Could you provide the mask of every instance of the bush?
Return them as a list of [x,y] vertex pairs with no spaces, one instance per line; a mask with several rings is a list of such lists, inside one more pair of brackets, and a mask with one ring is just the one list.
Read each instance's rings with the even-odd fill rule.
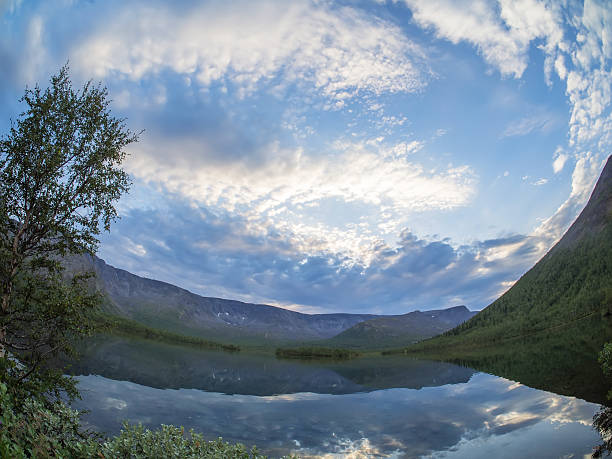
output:
[[99,452],[102,457],[109,458],[129,458],[133,459],[158,458],[192,458],[221,459],[229,458],[244,459],[261,459],[266,457],[259,454],[254,446],[249,452],[243,444],[232,444],[225,442],[220,438],[212,441],[205,440],[202,435],[190,430],[186,437],[183,428],[170,425],[162,425],[160,429],[153,431],[145,428],[141,425],[133,426],[125,424],[120,434],[102,444]]
[[160,429],[154,430],[146,429],[142,425],[132,426],[126,423],[118,436],[104,440],[99,434],[82,430],[79,419],[81,414],[61,401],[49,401],[43,398],[29,398],[18,401],[4,383],[0,383],[0,458],[18,459],[31,457],[51,458],[144,459],[148,458],[163,459],[183,458],[192,459],[265,459],[254,446],[250,451],[244,445],[225,442],[220,438],[211,441],[205,440],[203,436],[191,430],[185,435],[184,428],[170,425],[162,425]]
[[0,458],[50,457],[91,457],[97,443],[94,436],[82,431],[79,422],[79,412],[71,409],[61,401],[50,402],[43,399],[29,398],[18,401],[7,389],[6,384],[0,382]]

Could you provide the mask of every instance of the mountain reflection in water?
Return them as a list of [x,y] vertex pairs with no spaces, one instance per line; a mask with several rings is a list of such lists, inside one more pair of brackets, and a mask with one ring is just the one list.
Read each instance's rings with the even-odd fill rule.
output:
[[302,457],[468,457],[472,458],[507,457],[584,457],[600,439],[590,424],[597,405],[582,400],[533,389],[518,383],[448,363],[421,361],[404,358],[365,358],[340,362],[306,362],[277,360],[270,356],[242,353],[212,352],[148,342],[101,337],[99,342],[91,342],[82,361],[74,365],[83,399],[75,403],[75,408],[91,410],[84,418],[86,426],[106,433],[117,433],[125,420],[154,428],[163,423],[181,425],[203,433],[206,437],[257,445],[260,451],[273,457],[296,452]]
[[318,361],[278,360],[267,355],[244,352],[232,353],[202,350],[184,346],[174,346],[150,341],[101,336],[87,343],[83,350],[81,361],[72,364],[70,371],[76,375],[97,374],[113,380],[122,380],[162,389],[197,389],[213,392],[262,396],[308,392],[324,394],[344,394],[392,388],[404,388],[419,389],[424,387],[467,382],[475,371],[471,369],[447,363],[419,360],[402,357],[382,358],[362,358],[353,360],[324,362]]

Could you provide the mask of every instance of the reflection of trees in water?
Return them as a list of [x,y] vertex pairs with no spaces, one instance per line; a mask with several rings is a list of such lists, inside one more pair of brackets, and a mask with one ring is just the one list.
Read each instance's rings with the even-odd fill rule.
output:
[[[601,457],[605,454],[608,455],[612,453],[612,408],[608,407],[602,406],[599,411],[594,415],[593,426],[600,434],[602,438],[602,443],[594,448],[593,458]],[[608,342],[604,346],[599,355],[599,359],[603,373],[608,379],[612,378],[612,342]],[[612,388],[608,393],[608,400],[612,400]]]
[[601,408],[594,417],[593,426],[600,434],[602,438],[602,444],[598,445],[594,448],[593,457],[596,458],[602,457],[604,454],[609,455],[612,451],[612,408],[602,406]]
[[418,360],[401,357],[379,358],[364,357],[347,361],[318,361],[280,360],[271,355],[243,352],[232,354],[143,340],[104,336],[99,336],[84,344],[80,360],[71,364],[71,373],[75,375],[97,374],[115,380],[125,380],[155,388],[191,388],[213,392],[262,396],[306,392],[325,394],[346,394],[392,388],[421,388],[468,382],[475,370],[447,363]]
[[596,316],[551,331],[519,339],[507,340],[499,344],[487,347],[459,348],[449,353],[434,355],[424,354],[431,358],[443,360],[462,365],[519,382],[530,387],[568,396],[572,396],[595,403],[607,404],[607,394],[609,383],[604,376],[597,360],[598,354],[605,342],[612,338],[612,320]]

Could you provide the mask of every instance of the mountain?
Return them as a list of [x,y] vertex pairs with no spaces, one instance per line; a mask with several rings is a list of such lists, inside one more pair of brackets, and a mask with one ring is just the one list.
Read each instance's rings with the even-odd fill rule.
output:
[[264,339],[272,342],[318,340],[332,337],[361,321],[377,317],[371,314],[304,314],[273,306],[247,303],[225,299],[200,296],[168,283],[144,278],[106,264],[101,258],[84,256],[72,259],[66,263],[69,271],[93,271],[96,275],[96,287],[105,294],[107,312],[136,321],[147,326],[189,335],[225,341],[239,342],[260,341]]
[[[340,339],[332,343],[335,347],[345,342],[342,333],[361,323],[381,318],[381,322],[373,322],[375,329],[382,328],[383,334],[350,332],[349,336],[352,347],[387,347],[376,341],[391,336],[398,338],[393,343],[397,345],[413,342],[413,336],[420,338],[431,336],[446,330],[459,323],[472,314],[463,306],[446,310],[410,313],[402,316],[384,316],[369,314],[305,314],[277,307],[198,295],[168,283],[144,278],[107,264],[99,257],[81,256],[63,261],[68,272],[95,272],[95,287],[104,294],[105,300],[104,308],[107,313],[132,320],[149,327],[220,342],[239,344],[275,345],[300,342],[327,343],[328,339],[341,335]],[[366,325],[365,330],[372,328]]]
[[357,348],[381,348],[394,347],[411,344],[417,341],[440,334],[464,322],[474,316],[477,312],[469,310],[466,306],[457,306],[443,310],[417,311],[399,315],[378,317],[361,322],[344,331],[326,342],[330,345]]
[[405,351],[456,353],[461,349],[473,349],[517,342],[528,337],[550,335],[557,339],[571,329],[576,329],[576,323],[594,320],[607,321],[612,312],[612,157],[609,157],[587,205],[559,242],[505,294],[472,318],[441,336],[425,341],[409,348]]

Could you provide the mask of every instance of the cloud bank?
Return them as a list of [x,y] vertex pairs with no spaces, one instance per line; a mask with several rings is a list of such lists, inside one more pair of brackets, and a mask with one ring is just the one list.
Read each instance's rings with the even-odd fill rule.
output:
[[[278,304],[313,311],[367,311],[396,313],[462,304],[480,309],[506,289],[556,242],[582,208],[612,147],[611,83],[612,9],[605,1],[417,0],[341,4],[325,0],[211,2],[4,2],[0,7],[4,27],[0,31],[1,111],[12,109],[24,82],[42,82],[68,59],[77,81],[93,77],[108,84],[115,110],[137,129],[147,128],[141,142],[133,147],[126,167],[135,179],[134,194],[121,203],[123,219],[103,242],[101,255],[111,264],[184,286],[202,294]],[[502,103],[494,104],[498,92],[528,102],[514,112]],[[521,198],[525,209],[505,218],[506,209]],[[482,126],[464,122],[483,106]],[[532,210],[537,200],[556,203],[554,208]],[[568,120],[567,137],[555,136],[563,119]],[[481,229],[478,238],[454,228]],[[566,107],[552,103],[557,90]],[[485,144],[489,131],[497,144]],[[440,91],[441,96],[428,98],[429,91]]]

